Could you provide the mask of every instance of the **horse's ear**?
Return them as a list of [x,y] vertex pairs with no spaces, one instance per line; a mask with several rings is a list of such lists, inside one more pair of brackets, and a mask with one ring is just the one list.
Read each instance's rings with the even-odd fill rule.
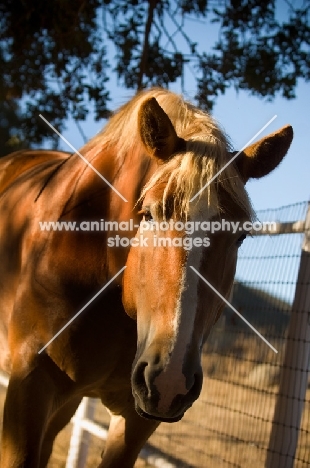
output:
[[138,126],[143,144],[150,155],[163,160],[170,159],[171,155],[185,148],[185,143],[183,139],[178,137],[174,128],[168,116],[160,106],[155,98],[150,98],[143,102],[139,111],[138,118]]
[[291,126],[287,125],[276,132],[265,137],[243,150],[241,154],[236,159],[236,164],[245,184],[249,178],[260,178],[268,174],[277,167],[287,153],[293,138],[293,130]]

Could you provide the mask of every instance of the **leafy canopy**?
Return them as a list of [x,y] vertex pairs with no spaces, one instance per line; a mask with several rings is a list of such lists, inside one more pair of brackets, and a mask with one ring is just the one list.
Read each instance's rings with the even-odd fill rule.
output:
[[[196,101],[203,108],[211,109],[218,95],[231,86],[268,99],[280,94],[289,99],[293,98],[299,77],[308,81],[310,76],[310,33],[309,22],[310,0],[294,2],[294,7],[286,0],[191,0],[76,0],[72,3],[68,0],[1,0],[0,7],[0,123],[12,124],[11,130],[4,132],[7,143],[23,145],[23,139],[38,145],[46,136],[46,126],[38,117],[40,113],[61,131],[69,117],[79,121],[84,120],[90,109],[94,109],[96,119],[106,118],[109,113],[109,83],[117,79],[120,85],[136,90],[153,85],[168,87],[171,83],[179,81],[185,91],[189,73],[194,74],[196,86]],[[210,30],[217,26],[217,39],[210,45]],[[192,37],[196,24],[203,33],[199,39]]]

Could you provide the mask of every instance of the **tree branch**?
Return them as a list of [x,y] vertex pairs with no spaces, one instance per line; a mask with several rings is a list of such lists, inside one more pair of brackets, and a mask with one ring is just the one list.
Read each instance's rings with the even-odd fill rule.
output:
[[138,76],[138,86],[137,84],[138,91],[143,89],[143,79],[147,66],[147,62],[149,46],[149,38],[154,16],[154,11],[156,7],[160,0],[149,0],[148,16],[145,27],[144,38],[143,48],[139,67]]

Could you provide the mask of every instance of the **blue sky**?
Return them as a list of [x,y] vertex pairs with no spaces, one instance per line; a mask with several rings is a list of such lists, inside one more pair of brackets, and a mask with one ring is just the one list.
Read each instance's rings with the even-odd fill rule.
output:
[[296,100],[288,101],[280,97],[271,102],[265,102],[242,92],[238,96],[232,90],[224,96],[220,98],[214,110],[214,115],[223,126],[231,137],[236,149],[242,147],[266,123],[275,115],[278,116],[262,134],[262,136],[274,131],[286,124],[292,125],[294,132],[294,139],[287,155],[278,168],[263,179],[251,181],[246,185],[255,209],[261,209],[281,206],[310,199],[310,151],[309,147],[310,127],[309,111],[310,107],[310,95],[309,84],[299,83]]

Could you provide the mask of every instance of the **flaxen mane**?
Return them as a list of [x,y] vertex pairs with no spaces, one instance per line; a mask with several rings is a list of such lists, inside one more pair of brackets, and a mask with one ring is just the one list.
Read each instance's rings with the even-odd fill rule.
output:
[[[230,145],[227,137],[212,117],[185,100],[180,96],[169,91],[156,88],[137,94],[133,99],[119,109],[112,117],[104,129],[88,143],[83,149],[84,154],[92,150],[93,155],[104,148],[114,147],[119,158],[124,158],[132,151],[139,150],[144,153],[138,127],[138,112],[143,101],[154,96],[160,105],[169,117],[178,135],[186,141],[186,151],[176,155],[160,166],[142,191],[141,200],[145,196],[146,192],[160,182],[166,182],[166,187],[158,212],[164,213],[168,195],[173,193],[174,205],[174,211],[184,217],[189,211],[190,200],[206,183],[212,179],[229,160]],[[216,187],[219,183],[247,214],[252,218],[252,208],[239,175],[232,163],[216,178],[216,183],[212,183],[204,189],[200,196],[204,197],[209,205],[221,210],[218,200]]]

